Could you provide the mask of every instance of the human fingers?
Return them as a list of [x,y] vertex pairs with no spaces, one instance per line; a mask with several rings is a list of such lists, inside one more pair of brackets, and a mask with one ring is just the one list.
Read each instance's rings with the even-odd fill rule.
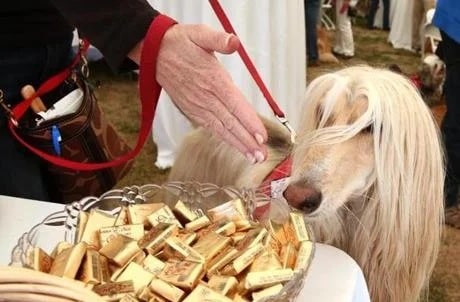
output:
[[[212,131],[217,134],[244,154],[251,153],[261,161],[266,157],[266,148],[263,144],[267,138],[266,130],[255,111],[248,103],[243,95],[234,84],[230,76],[210,50],[203,47],[220,50],[224,50],[215,39],[208,39],[216,45],[207,44],[200,46],[191,40],[190,33],[193,26],[187,25],[176,25],[167,32],[163,40],[157,63],[157,80],[168,93],[179,109],[190,119],[205,127],[216,127]],[[210,111],[212,117],[206,119],[202,116],[208,116]],[[209,120],[215,121],[210,124]],[[222,127],[217,126],[220,122]],[[219,122],[215,122],[216,118]]]
[[[233,145],[233,143],[238,142],[235,147],[249,158],[248,153],[252,155],[258,163],[264,161],[267,155],[267,150],[263,143],[265,142],[267,134],[263,124],[254,110],[252,117],[248,112],[242,112],[241,114],[249,118],[247,123],[242,121],[239,116],[241,108],[236,105],[228,107],[221,102],[209,102],[206,109],[210,114],[206,113],[207,120],[205,119],[201,124],[205,127],[210,129],[225,140]],[[243,103],[247,105],[247,111],[253,110],[243,99]]]
[[[265,128],[252,107],[246,100],[244,96],[241,92],[234,84],[229,76],[222,76],[225,72],[218,62],[210,67],[210,78],[219,79],[219,81],[214,81],[214,90],[216,95],[226,107],[227,109],[236,119],[229,119],[229,116],[224,117],[232,123],[223,123],[236,131],[231,131],[235,136],[247,146],[251,146],[253,149],[258,147],[253,143],[263,144],[267,139],[267,134]],[[240,44],[238,38],[232,34],[216,31],[205,25],[194,25],[189,27],[190,31],[189,35],[191,40],[198,46],[204,49],[225,53],[229,53],[237,49]],[[225,110],[220,112],[214,111],[217,117],[226,112]],[[252,134],[253,138],[248,137]],[[215,74],[213,76],[213,69]]]
[[217,31],[208,26],[199,24],[201,25],[191,25],[188,30],[189,30],[189,34],[190,40],[198,46],[209,51],[216,51],[223,54],[230,54],[236,51],[240,45],[239,38],[235,35],[220,31]]

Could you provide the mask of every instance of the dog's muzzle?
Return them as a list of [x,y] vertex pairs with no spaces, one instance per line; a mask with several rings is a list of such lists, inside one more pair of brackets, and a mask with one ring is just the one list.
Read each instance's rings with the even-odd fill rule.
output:
[[322,195],[320,191],[311,186],[302,184],[290,184],[286,189],[283,194],[283,195],[287,201],[291,206],[304,212],[307,214],[311,214],[318,209],[322,201]]

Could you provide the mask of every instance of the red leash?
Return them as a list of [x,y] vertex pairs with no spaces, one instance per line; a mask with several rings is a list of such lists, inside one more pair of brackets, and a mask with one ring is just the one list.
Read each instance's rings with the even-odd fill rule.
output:
[[[263,81],[256,68],[245,49],[241,41],[240,42],[240,46],[237,51],[245,65],[261,91],[273,112],[275,116],[288,130],[291,134],[291,141],[294,142],[295,138],[295,131],[289,123],[283,111],[279,107],[270,93]],[[229,19],[225,13],[218,0],[209,0],[210,4],[223,27],[226,32],[231,33],[237,36],[237,35]]]
[[156,63],[161,41],[165,33],[176,21],[164,15],[160,15],[155,18],[150,26],[145,38],[141,56],[139,80],[140,97],[142,109],[140,130],[136,145],[134,149],[128,153],[110,162],[96,163],[84,163],[68,160],[57,156],[51,155],[34,147],[21,138],[17,131],[17,121],[20,120],[34,99],[54,89],[68,77],[72,68],[78,63],[79,58],[76,57],[70,66],[61,72],[52,77],[42,84],[35,94],[23,101],[13,108],[9,122],[9,128],[13,135],[21,144],[40,157],[50,162],[55,165],[76,170],[98,170],[116,166],[129,160],[134,158],[141,150],[146,141],[150,131],[155,113],[161,89],[155,78],[156,70]]

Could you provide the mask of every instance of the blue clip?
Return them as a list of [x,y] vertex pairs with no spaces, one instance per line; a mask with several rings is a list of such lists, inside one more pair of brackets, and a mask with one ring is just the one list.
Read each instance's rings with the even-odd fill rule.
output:
[[59,129],[56,125],[53,125],[52,128],[52,140],[54,152],[59,156],[61,155],[61,148],[60,143],[62,140],[61,135]]

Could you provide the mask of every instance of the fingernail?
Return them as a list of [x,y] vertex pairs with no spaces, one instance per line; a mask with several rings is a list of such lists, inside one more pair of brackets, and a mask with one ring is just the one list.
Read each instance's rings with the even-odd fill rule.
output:
[[247,159],[252,163],[250,164],[254,164],[256,163],[256,159],[252,154],[248,152],[248,153],[245,154]]
[[255,136],[256,141],[260,144],[263,144],[264,143],[264,139],[262,135],[258,133],[256,133]]
[[254,156],[257,161],[258,163],[259,161],[259,163],[264,161],[265,159],[265,158],[262,152],[260,151],[256,151],[254,154]]

